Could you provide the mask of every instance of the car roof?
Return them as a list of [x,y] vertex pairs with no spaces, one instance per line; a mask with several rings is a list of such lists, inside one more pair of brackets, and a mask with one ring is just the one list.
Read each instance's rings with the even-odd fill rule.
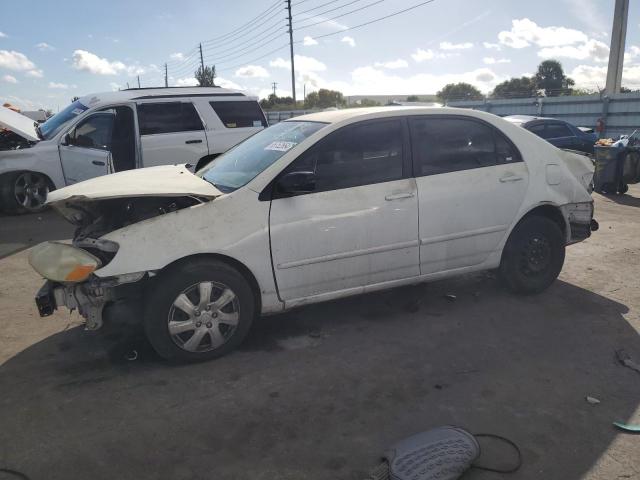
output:
[[102,92],[85,95],[78,100],[89,108],[98,104],[103,104],[143,99],[183,97],[203,96],[212,97],[238,97],[237,100],[257,100],[257,97],[250,97],[241,91],[216,87],[168,87],[164,88],[135,88],[123,90],[107,92]]
[[480,118],[489,118],[496,119],[495,115],[481,111],[461,108],[449,107],[425,107],[403,106],[383,106],[379,107],[352,108],[336,110],[317,112],[291,118],[285,121],[304,121],[319,122],[331,124],[340,123],[344,122],[348,124],[350,120],[362,120],[395,116],[404,115],[439,114],[462,115]]

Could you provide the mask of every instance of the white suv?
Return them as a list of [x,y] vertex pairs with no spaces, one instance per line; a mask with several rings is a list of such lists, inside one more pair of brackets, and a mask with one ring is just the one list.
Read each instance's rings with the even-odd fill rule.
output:
[[149,339],[162,357],[183,360],[200,360],[222,355],[238,345],[249,329],[255,315],[274,313],[306,304],[487,269],[498,269],[510,288],[525,293],[538,293],[553,283],[564,263],[565,246],[586,239],[596,227],[589,188],[594,168],[588,157],[560,150],[539,137],[496,116],[474,110],[383,107],[325,112],[298,117],[275,125],[251,137],[194,174],[179,165],[121,173],[85,182],[51,193],[50,204],[78,227],[73,245],[51,242],[34,247],[29,261],[48,281],[36,298],[41,315],[51,314],[56,307],[78,308],[92,330],[111,318],[142,319]]
[[267,121],[255,97],[249,97],[240,92],[220,88],[179,87],[173,88],[135,89],[87,95],[77,100],[38,127],[31,119],[0,106],[0,138],[0,208],[9,213],[17,213],[40,210],[45,202],[48,192],[74,183],[110,173],[137,168],[167,164],[188,163],[199,169],[221,153],[267,126]]

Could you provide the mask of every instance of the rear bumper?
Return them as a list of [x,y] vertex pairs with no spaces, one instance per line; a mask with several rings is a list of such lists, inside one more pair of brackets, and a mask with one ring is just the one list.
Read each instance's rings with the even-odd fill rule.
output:
[[53,291],[53,283],[50,281],[46,281],[36,294],[35,301],[40,316],[44,317],[52,315],[55,310],[57,309],[57,305]]
[[584,202],[567,204],[562,206],[561,210],[568,226],[567,237],[567,245],[582,241],[590,237],[592,231],[598,230],[598,222],[593,219],[594,210],[593,201],[588,202]]

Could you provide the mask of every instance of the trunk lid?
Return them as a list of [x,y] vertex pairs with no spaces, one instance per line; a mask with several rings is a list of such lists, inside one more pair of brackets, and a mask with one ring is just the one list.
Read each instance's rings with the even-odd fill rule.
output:
[[40,140],[36,128],[36,124],[32,119],[5,107],[0,106],[0,128],[5,128],[19,135],[27,140],[36,142]]

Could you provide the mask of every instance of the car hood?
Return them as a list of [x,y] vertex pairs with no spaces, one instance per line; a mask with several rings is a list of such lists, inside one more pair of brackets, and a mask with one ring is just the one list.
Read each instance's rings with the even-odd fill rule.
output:
[[166,165],[126,171],[98,177],[88,180],[54,191],[49,194],[47,203],[52,205],[73,200],[80,200],[87,201],[131,197],[172,197],[189,196],[212,199],[223,194],[210,183],[193,174],[183,165]]
[[5,107],[0,106],[0,128],[8,129],[30,141],[39,141],[40,139],[36,130],[36,124],[32,119]]

